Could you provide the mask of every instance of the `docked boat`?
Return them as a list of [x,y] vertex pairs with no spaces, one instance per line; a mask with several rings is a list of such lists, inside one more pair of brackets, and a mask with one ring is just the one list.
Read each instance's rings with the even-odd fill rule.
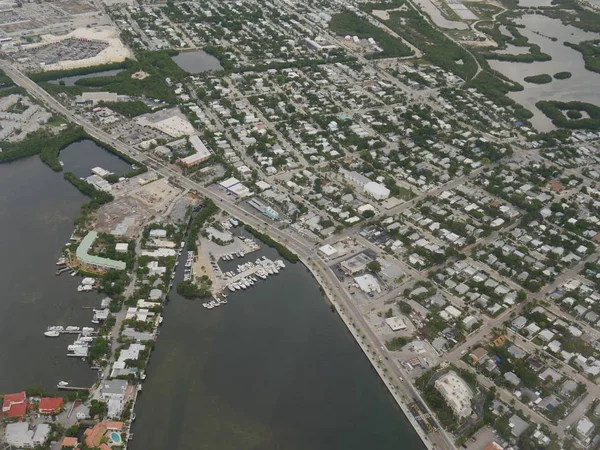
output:
[[60,381],[57,385],[60,387],[64,387],[69,385],[69,383],[65,381]]
[[64,258],[59,258],[56,263],[56,265],[60,266],[61,265],[65,265],[66,263],[66,259]]
[[93,342],[94,338],[89,336],[83,336],[79,338],[79,342],[80,341],[84,343]]
[[81,331],[85,334],[93,333],[96,330],[92,327],[83,327]]
[[230,291],[233,292],[236,290],[233,286],[233,284],[232,286],[231,284],[227,286]]
[[60,336],[60,333],[58,331],[52,330],[54,331],[48,331],[44,332],[44,336],[49,337],[56,337]]
[[76,326],[68,326],[67,328],[66,326],[66,331],[70,332],[79,331],[80,329],[80,327]]

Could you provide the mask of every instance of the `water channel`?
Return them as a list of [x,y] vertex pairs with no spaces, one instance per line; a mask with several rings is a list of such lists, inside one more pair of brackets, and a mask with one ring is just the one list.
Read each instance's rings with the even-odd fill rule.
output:
[[[202,308],[201,303],[183,299],[172,291],[165,318],[138,405],[131,449],[161,450],[168,448],[180,450],[208,448],[229,449],[362,449],[366,448],[423,450],[424,446],[337,315],[332,313],[309,272],[301,264],[287,264],[285,271],[244,292],[229,295],[230,304],[211,311]],[[73,222],[87,198],[37,158],[33,157],[0,166],[0,187],[5,194],[0,199],[0,241],[4,256],[0,279],[4,290],[0,305],[0,351],[4,361],[0,375],[0,393],[13,392],[35,385],[51,391],[61,379],[76,385],[91,385],[96,375],[84,362],[66,357],[66,347],[74,337],[45,338],[42,333],[48,325],[90,326],[91,312],[81,306],[98,306],[102,294],[76,292],[79,277],[55,276],[55,262],[72,231]],[[85,177],[95,165],[120,174],[129,166],[91,141],[82,141],[66,147],[59,155],[65,170]],[[252,260],[263,254],[277,259],[276,251],[266,248],[249,256]],[[183,263],[179,265],[176,281],[182,278]]]
[[[76,288],[81,278],[67,275],[55,276],[56,261],[72,232],[74,219],[79,215],[80,205],[89,201],[58,173],[54,173],[36,156],[0,165],[0,190],[4,193],[0,198],[0,247],[2,251],[0,278],[2,293],[0,300],[0,353],[2,360],[0,375],[0,393],[9,393],[36,386],[52,391],[58,381],[65,380],[76,386],[89,386],[96,376],[87,363],[66,356],[68,346],[76,337],[44,338],[43,333],[49,325],[91,326],[92,311],[81,309],[82,305],[99,307],[100,294],[77,292]],[[99,166],[118,173],[129,167],[125,162],[88,140],[69,145],[60,155],[65,171],[72,171],[79,176],[89,175],[92,167]]]
[[[399,449],[420,450],[425,448],[338,316],[331,312],[315,281],[303,265],[287,263],[287,269],[246,291],[229,293],[228,304],[212,310],[204,309],[200,302],[185,300],[173,291],[165,311],[165,321],[151,359],[143,391],[136,406],[137,419],[132,429],[134,437],[130,445],[131,450],[161,450],[167,448],[182,450],[213,449],[223,450],[270,449],[305,450]],[[280,258],[274,250],[265,248],[245,258],[226,263],[225,270],[232,270],[240,263],[266,255],[272,259]],[[175,281],[181,280],[183,270],[181,261]]]
[[113,69],[115,70],[110,70],[81,75],[70,76],[56,79],[48,82],[55,84],[58,84],[62,81],[64,81],[65,86],[74,86],[76,81],[80,79],[99,77],[105,77],[114,76],[121,72],[124,69]]
[[193,74],[208,71],[214,71],[223,69],[218,59],[207,53],[201,50],[197,50],[195,51],[180,52],[178,55],[172,57],[172,59],[179,67],[188,72]]
[[[584,31],[572,26],[563,25],[560,20],[536,14],[528,14],[515,21],[527,27],[519,30],[530,42],[540,46],[541,51],[550,55],[552,60],[545,62],[520,63],[489,60],[489,66],[523,85],[525,89],[520,92],[509,93],[509,96],[529,109],[534,115],[530,122],[540,131],[548,131],[554,128],[550,120],[540,111],[535,107],[535,103],[542,100],[572,101],[576,100],[595,104],[600,106],[600,74],[585,70],[582,54],[577,51],[563,45],[564,42],[578,43],[586,40],[599,39],[599,34]],[[553,75],[566,70],[573,75],[569,80],[554,80],[547,84],[540,85],[524,82],[525,77],[541,74]],[[556,37],[556,41],[549,39]]]

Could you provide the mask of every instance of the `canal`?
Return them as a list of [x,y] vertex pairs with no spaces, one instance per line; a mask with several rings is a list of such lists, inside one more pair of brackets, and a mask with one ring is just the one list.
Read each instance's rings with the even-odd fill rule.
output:
[[[136,406],[137,419],[132,429],[134,437],[129,447],[134,450],[261,449],[282,449],[343,450],[372,448],[377,450],[394,449],[420,450],[425,448],[337,314],[332,313],[312,276],[303,265],[286,263],[287,269],[243,292],[229,293],[228,304],[212,310],[203,309],[200,301],[185,300],[173,290],[165,312],[165,321],[151,359],[143,391]],[[242,259],[237,259],[234,265],[266,255],[273,260],[279,258],[275,250],[264,248]],[[181,261],[175,281],[182,280],[183,265]]]
[[49,82],[55,84],[60,84],[60,82],[63,82],[65,86],[74,86],[77,80],[81,79],[99,77],[111,77],[116,75],[124,69],[115,69],[113,70],[109,70],[80,75],[69,76],[67,77],[58,78],[54,80],[50,80]]
[[[63,174],[53,172],[36,156],[0,165],[0,230],[0,246],[2,253],[0,264],[0,284],[2,291],[0,298],[0,353],[2,360],[0,375],[0,393],[13,392],[36,386],[52,390],[61,379],[75,385],[88,386],[94,381],[96,373],[90,370],[88,364],[76,359],[66,357],[67,345],[75,341],[75,336],[51,339],[42,336],[48,325],[60,325],[91,326],[92,312],[81,306],[99,306],[101,294],[77,292],[76,288],[81,278],[67,275],[55,276],[55,263],[72,232],[74,219],[79,215],[81,205],[89,200],[63,178]],[[118,174],[130,166],[88,139],[71,145],[61,152],[60,158],[65,164],[64,171],[73,171],[79,176],[89,175],[91,168],[99,165]]]

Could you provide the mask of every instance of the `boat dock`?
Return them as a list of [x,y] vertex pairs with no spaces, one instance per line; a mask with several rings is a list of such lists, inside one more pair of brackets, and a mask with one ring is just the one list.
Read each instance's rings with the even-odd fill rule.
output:
[[56,385],[58,386],[56,386],[58,390],[75,391],[88,391],[91,389],[88,387],[84,387],[66,386]]
[[49,326],[46,331],[52,331],[56,332],[61,335],[64,334],[77,334],[85,336],[97,336],[97,331],[93,329],[89,329],[78,327],[71,327],[53,326]]

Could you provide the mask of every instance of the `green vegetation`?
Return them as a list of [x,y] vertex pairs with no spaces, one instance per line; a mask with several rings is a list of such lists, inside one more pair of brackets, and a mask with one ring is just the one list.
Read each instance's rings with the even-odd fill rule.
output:
[[110,350],[110,342],[108,337],[104,336],[98,336],[94,341],[92,345],[90,345],[88,355],[89,359],[93,362],[98,360],[109,354]]
[[[497,44],[497,48],[490,48],[479,50],[479,53],[487,59],[491,59],[504,61],[530,63],[536,61],[547,61],[551,60],[551,56],[542,52],[538,45],[529,42],[528,38],[521,34],[517,25],[512,21],[512,17],[508,15],[500,15],[497,21],[491,22],[481,22],[476,26],[477,30],[488,34]],[[526,53],[515,54],[503,53],[498,53],[497,50],[505,50],[509,44],[518,47],[526,48],[530,51]],[[501,31],[502,26],[511,34],[507,35]]]
[[176,287],[177,293],[184,297],[189,299],[198,298],[207,298],[211,296],[210,287],[210,283],[203,283],[200,287],[190,281],[180,281]]
[[566,112],[568,118],[574,120],[581,119],[583,116],[581,112],[576,110],[568,110],[567,113]]
[[252,234],[257,238],[270,247],[274,248],[278,251],[279,255],[286,259],[292,263],[295,263],[299,261],[298,255],[294,253],[290,250],[284,246],[278,243],[268,235],[260,232],[249,225],[245,223],[245,229]]
[[479,75],[467,83],[464,87],[473,87],[483,93],[488,98],[498,105],[507,107],[511,105],[514,109],[516,117],[522,120],[526,120],[534,116],[530,111],[507,96],[508,92],[516,92],[524,90],[522,85],[513,82],[497,72],[485,70],[477,74]]
[[586,69],[593,72],[600,73],[600,40],[593,40],[591,41],[584,41],[577,44],[566,42],[565,41],[564,45],[578,51],[582,54],[584,61]]
[[[51,93],[65,92],[71,95],[77,95],[84,91],[97,90],[114,92],[119,94],[140,97],[145,97],[162,100],[173,105],[178,101],[172,90],[164,82],[165,78],[169,78],[175,82],[184,78],[188,74],[171,60],[171,56],[176,55],[177,51],[161,50],[159,51],[143,51],[136,54],[137,61],[127,60],[117,65],[103,65],[65,71],[44,72],[29,74],[31,79],[41,84],[44,89]],[[122,67],[123,71],[113,76],[100,76],[80,79],[75,82],[76,86],[61,86],[47,81],[65,77],[100,72]],[[150,75],[144,79],[134,79],[130,76],[139,71],[144,71]]]
[[547,17],[559,19],[564,25],[570,25],[583,30],[596,33],[600,32],[600,14],[594,11],[590,8],[582,5],[576,0],[552,0],[553,8],[544,8],[539,10]]
[[80,226],[86,223],[90,213],[96,210],[105,204],[113,200],[113,196],[109,193],[97,189],[85,181],[79,178],[71,172],[66,172],[63,177],[72,184],[82,193],[90,197],[91,201],[81,206],[81,214],[75,221],[75,225]]
[[539,74],[537,75],[529,76],[524,78],[524,81],[529,83],[538,84],[546,84],[551,82],[553,77],[548,74]]
[[[71,125],[59,134],[56,135],[44,129],[42,129],[30,134],[27,138],[22,141],[14,143],[6,142],[2,144],[3,150],[0,154],[0,163],[8,162],[38,154],[40,155],[40,159],[53,170],[58,172],[63,170],[59,160],[60,151],[69,145],[79,141],[89,139],[124,160],[133,165],[137,164],[134,159],[120,152],[115,148],[89,135],[80,127]],[[138,175],[147,171],[146,165],[137,165],[136,168],[122,176],[128,178]],[[118,181],[119,176],[113,175],[106,178],[110,182],[114,182]]]
[[108,410],[106,403],[93,399],[90,406],[89,410],[89,414],[91,418],[95,418],[97,417],[101,419],[102,418],[107,414]]
[[61,171],[62,169],[58,159],[58,155],[61,149],[73,143],[86,138],[87,134],[79,127],[70,127],[58,135],[54,135],[46,130],[42,129],[30,134],[27,138],[22,141],[14,143],[7,142],[2,144],[3,150],[0,154],[0,163],[13,161],[22,158],[34,155],[39,154],[42,161],[55,171]]
[[[542,111],[545,115],[551,119],[553,124],[558,127],[574,129],[579,129],[596,130],[600,129],[600,107],[588,103],[576,101],[567,102],[553,101],[541,101],[536,103],[536,107]],[[589,117],[572,120],[566,117],[563,111],[570,111],[572,116],[574,111],[583,111],[587,113]]]
[[401,337],[396,337],[386,342],[386,348],[390,351],[399,351],[403,347],[412,341],[412,337],[405,337],[399,336]]
[[13,86],[13,84],[14,84],[12,80],[4,71],[0,70],[0,87],[4,87]]
[[[419,12],[407,4],[406,10],[389,12],[390,20],[379,19],[395,32],[423,52],[424,58],[434,64],[466,80],[473,78],[477,72],[477,62],[472,54],[467,50],[447,37],[440,31],[429,23]],[[366,4],[361,7],[367,10],[371,8],[373,4]]]
[[187,249],[191,251],[196,251],[196,240],[199,232],[202,227],[207,220],[213,215],[217,213],[218,209],[212,200],[206,198],[205,204],[202,208],[194,217],[191,223],[187,239]]
[[27,93],[25,89],[19,86],[11,86],[13,87],[8,87],[0,89],[0,98],[9,96],[10,95],[14,94],[27,95]]
[[376,260],[374,260],[367,263],[367,267],[370,271],[375,272],[377,273],[381,271],[381,264]]
[[345,11],[344,12],[334,15],[331,20],[329,25],[330,29],[338,35],[350,35],[365,39],[370,37],[376,40],[377,44],[383,49],[383,52],[370,55],[368,56],[372,58],[382,58],[410,56],[414,53],[409,47],[400,40],[390,35],[380,28],[372,24],[366,19],[359,16],[355,12]]
[[100,102],[97,106],[106,107],[126,117],[131,118],[151,112],[153,110],[142,101],[127,101],[125,102]]
[[554,78],[558,80],[562,80],[571,78],[572,74],[571,73],[567,71],[562,71],[564,72],[559,72],[554,74]]
[[61,78],[83,75],[94,73],[127,68],[128,62],[126,61],[115,63],[111,63],[100,65],[63,70],[45,71],[30,73],[26,74],[30,79],[36,82],[40,82],[54,80]]

